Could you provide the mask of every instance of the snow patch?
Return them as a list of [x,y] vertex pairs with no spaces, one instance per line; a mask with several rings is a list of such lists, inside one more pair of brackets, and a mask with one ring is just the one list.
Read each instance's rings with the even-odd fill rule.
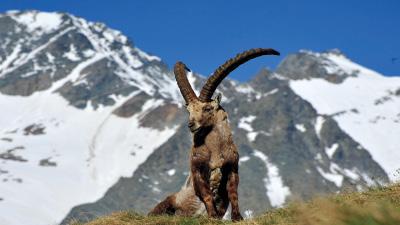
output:
[[243,117],[239,120],[238,127],[243,129],[247,131],[247,137],[250,142],[253,142],[256,138],[259,133],[260,132],[254,132],[252,127],[251,124],[256,118],[257,117],[253,115],[249,115],[251,116]]
[[253,214],[254,214],[252,210],[248,209],[247,208],[244,212],[244,219],[249,219],[253,218]]
[[237,92],[246,94],[250,94],[255,92],[255,91],[250,85],[246,84],[241,84],[237,86],[235,87],[237,88],[235,88]]
[[72,44],[71,43],[69,50],[70,48],[69,52],[65,52],[63,56],[67,58],[72,61],[78,61],[82,59],[80,58],[74,45]]
[[279,80],[288,80],[288,78],[285,78],[287,77],[280,75],[282,74],[275,73],[274,72],[271,76]]
[[190,84],[192,88],[196,95],[197,96],[199,96],[200,92],[200,89],[196,88],[196,87],[195,83],[197,78],[194,75],[192,71],[188,71],[190,72],[187,72],[187,77]]
[[351,170],[348,169],[344,169],[343,171],[346,176],[353,180],[359,180],[360,178],[359,173],[358,175],[358,170],[355,169]]
[[54,62],[55,57],[50,53],[48,51],[46,54],[46,58],[47,57],[50,64],[53,64]]
[[251,142],[255,141],[256,138],[259,133],[257,132],[249,132],[247,135],[248,140]]
[[278,92],[280,90],[277,88],[274,89],[264,94],[263,93],[263,97],[265,97],[271,95],[272,95]]
[[250,158],[249,156],[244,156],[239,158],[239,163],[248,161]]
[[334,183],[337,187],[341,187],[342,186],[343,178],[344,180],[343,175],[339,174],[338,174],[335,172],[326,172],[321,168],[318,165],[317,170],[325,179],[330,181]]
[[324,163],[323,158],[322,160],[322,155],[319,153],[318,152],[314,158],[315,160],[322,164]]
[[158,57],[153,55],[151,55],[143,51],[136,47],[135,50],[136,48],[138,55],[139,53],[139,56],[144,58],[148,60],[149,61],[160,61],[162,60]]
[[7,72],[2,72],[6,70],[7,70],[12,63],[17,59],[21,50],[21,46],[22,45],[18,44],[13,48],[13,50],[10,55],[6,56],[5,57],[5,58],[0,65],[0,77],[4,75]]
[[376,183],[380,183],[369,176],[369,175],[365,173],[361,173],[361,175],[364,181],[366,181],[367,185],[370,186],[374,186],[378,184]]
[[268,158],[263,152],[256,150],[254,150],[254,156],[255,156],[262,160],[265,164],[268,172],[267,173],[267,177],[263,179],[267,192],[268,193],[266,193],[270,201],[272,207],[279,207],[283,205],[284,204],[286,199],[291,193],[289,187],[285,186],[281,177],[279,174],[279,170],[277,166],[271,163]]
[[169,176],[173,176],[176,172],[176,170],[175,169],[171,169],[166,172]]
[[19,23],[24,25],[27,27],[27,31],[31,32],[38,29],[48,32],[55,30],[61,25],[62,21],[62,15],[58,13],[41,12],[33,11],[29,11],[31,12],[27,12],[19,14],[20,15],[15,14],[11,14],[11,17]]
[[252,132],[253,130],[252,125],[251,127],[251,123],[256,119],[256,116],[252,115],[245,117],[243,117],[239,120],[238,127],[243,129],[249,132]]
[[139,59],[132,54],[132,50],[131,48],[127,46],[123,46],[122,48],[123,52],[124,52],[129,64],[136,68],[138,68],[142,66],[143,64]]
[[91,49],[87,49],[82,52],[82,53],[86,58],[91,57],[95,54],[95,53],[96,52]]
[[164,100],[162,99],[148,99],[142,106],[141,113],[142,114],[138,116],[140,117],[145,116],[148,112],[160,106],[164,103]]
[[325,120],[322,116],[318,116],[316,119],[315,124],[315,130],[318,137],[319,139],[320,137],[320,133],[322,128],[325,121]]
[[305,131],[306,133],[306,129],[304,125],[305,124],[296,124],[295,126],[298,131],[299,129],[299,131],[304,133]]
[[325,151],[329,158],[332,158],[333,155],[339,146],[338,143],[334,143],[331,147],[325,148]]
[[276,88],[270,91],[265,93],[255,92],[256,94],[255,96],[257,100],[261,99],[263,97],[267,97],[274,94],[278,92],[279,90],[280,89]]

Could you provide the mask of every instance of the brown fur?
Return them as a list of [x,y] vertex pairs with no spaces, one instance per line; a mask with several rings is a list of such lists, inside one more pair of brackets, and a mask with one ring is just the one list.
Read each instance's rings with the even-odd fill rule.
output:
[[185,184],[180,191],[169,196],[164,200],[155,206],[153,210],[148,215],[158,215],[162,214],[173,215],[190,216],[197,215],[201,215],[205,213],[205,209],[204,205],[196,195],[194,190],[192,180],[190,175]]
[[192,133],[193,139],[193,143],[190,156],[190,173],[185,184],[180,191],[169,196],[155,207],[149,214],[152,215],[162,214],[190,216],[207,212],[209,217],[218,218],[222,218],[225,214],[230,202],[232,208],[231,219],[235,221],[243,219],[239,211],[238,196],[237,190],[239,181],[238,168],[239,155],[236,147],[233,141],[231,130],[228,123],[228,115],[220,105],[221,96],[219,95],[214,99],[210,99],[219,84],[231,71],[247,61],[262,55],[279,55],[279,53],[272,49],[251,49],[239,54],[234,58],[229,60],[219,67],[207,81],[201,91],[199,99],[195,94],[186,76],[187,66],[181,62],[176,62],[174,70],[177,82],[182,95],[187,103],[187,109],[189,113],[189,121],[188,125]]
[[178,192],[168,197],[153,209],[149,214],[194,215],[204,213],[204,205],[209,217],[219,218],[223,217],[230,203],[232,207],[232,220],[238,220],[242,219],[239,209],[237,189],[239,180],[238,173],[238,154],[236,146],[234,145],[232,136],[228,122],[228,115],[219,104],[219,98],[210,102],[205,102],[195,101],[188,104],[187,108],[189,112],[189,128],[191,129],[193,137],[193,144],[190,156],[190,165],[191,173],[185,186]]

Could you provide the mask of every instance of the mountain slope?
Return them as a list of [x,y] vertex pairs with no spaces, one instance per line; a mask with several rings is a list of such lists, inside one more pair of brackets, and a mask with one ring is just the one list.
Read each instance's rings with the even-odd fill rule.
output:
[[[4,212],[0,217],[0,224],[52,224],[76,218],[83,221],[117,210],[132,209],[145,213],[166,195],[179,189],[186,177],[188,169],[188,156],[191,140],[186,124],[186,114],[172,73],[158,57],[149,55],[138,48],[122,34],[99,23],[92,23],[68,14],[31,11],[22,12],[14,11],[0,16],[0,77],[0,104],[4,107],[0,119],[0,211]],[[393,163],[397,156],[392,147],[400,144],[394,135],[382,135],[382,129],[389,127],[395,131],[398,127],[395,116],[400,114],[398,89],[400,82],[358,67],[353,72],[355,64],[347,59],[339,62],[331,56],[341,59],[345,56],[335,51],[326,53],[301,52],[287,56],[275,72],[263,70],[247,83],[238,83],[227,78],[217,90],[223,94],[222,106],[228,111],[236,143],[240,152],[240,208],[248,214],[258,214],[271,207],[278,207],[293,199],[308,199],[315,195],[351,189],[361,190],[369,186],[388,182],[392,175]],[[360,103],[364,96],[354,91],[354,85],[364,86],[365,82],[381,81],[376,87],[376,98],[373,92],[368,93],[368,104]],[[198,93],[205,78],[189,72],[189,79]],[[380,115],[389,118],[378,126],[370,125],[370,117]],[[336,88],[352,98],[335,97]],[[382,102],[372,109],[372,99]],[[383,148],[367,142],[389,144]],[[320,83],[327,84],[331,89],[320,89]],[[356,121],[360,126],[350,126]],[[360,127],[367,127],[361,134]],[[378,158],[379,153],[388,157]],[[308,89],[319,90],[317,94]]]
[[[354,74],[354,76],[348,78],[338,85],[321,78],[317,78],[308,80],[292,80],[290,83],[291,88],[304,99],[310,102],[319,114],[331,115],[338,123],[342,129],[350,135],[364,147],[368,149],[372,156],[385,170],[392,180],[396,179],[396,172],[399,168],[400,151],[398,135],[400,132],[400,77],[383,77],[379,74],[363,67],[352,62],[344,56],[330,53],[316,54],[318,53],[307,53],[313,55],[333,61],[343,72],[341,73]],[[338,73],[335,69],[331,69],[330,74]],[[331,65],[327,68],[335,67]]]
[[[132,46],[123,35],[100,24],[89,23],[81,19],[65,14],[30,11],[28,12],[11,12],[0,18],[0,25],[10,30],[1,29],[5,35],[0,35],[3,45],[1,49],[2,64],[0,76],[0,103],[4,109],[1,114],[0,123],[1,168],[0,209],[3,213],[0,219],[0,224],[53,224],[59,222],[74,205],[97,200],[120,176],[129,176],[147,157],[154,149],[169,138],[175,130],[174,120],[167,128],[164,123],[160,130],[142,126],[141,116],[157,107],[173,101],[172,97],[178,93],[176,89],[170,88],[174,82],[170,73],[157,57],[151,56]],[[135,116],[123,117],[117,116],[118,108],[135,99],[143,99]],[[50,28],[45,20],[60,20]],[[40,202],[42,207],[31,207]],[[148,143],[145,138],[155,139]],[[123,138],[134,136],[138,138]]]

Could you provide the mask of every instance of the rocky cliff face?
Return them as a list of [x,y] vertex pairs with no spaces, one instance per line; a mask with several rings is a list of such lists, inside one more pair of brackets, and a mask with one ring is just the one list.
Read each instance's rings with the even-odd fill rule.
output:
[[[186,178],[191,137],[186,125],[187,116],[172,73],[161,60],[138,49],[124,35],[101,24],[89,22],[68,14],[29,11],[25,12],[9,12],[0,16],[0,103],[7,111],[1,112],[0,125],[0,211],[7,212],[0,217],[0,222],[7,224],[42,224],[67,223],[71,218],[85,220],[117,210],[132,209],[144,213],[169,194],[178,190]],[[388,127],[394,132],[399,131],[400,109],[400,79],[383,77],[352,62],[338,50],[321,53],[303,51],[287,56],[275,71],[262,70],[247,83],[240,83],[226,79],[217,91],[223,94],[222,105],[228,112],[236,143],[240,152],[240,179],[239,198],[242,211],[248,214],[256,214],[293,200],[307,199],[315,195],[347,190],[357,190],[394,180],[395,159],[400,159],[400,155],[394,151],[400,142],[394,135],[381,135],[382,127]],[[204,81],[203,77],[190,73],[189,79],[198,91]],[[374,92],[365,94],[365,86],[371,87],[374,83]],[[31,207],[39,202],[46,203],[44,207]],[[26,217],[24,211],[33,214]]]

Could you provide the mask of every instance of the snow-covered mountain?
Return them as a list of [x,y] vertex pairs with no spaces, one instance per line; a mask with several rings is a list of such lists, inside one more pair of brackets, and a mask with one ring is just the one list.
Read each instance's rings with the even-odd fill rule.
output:
[[378,73],[352,62],[343,55],[335,53],[314,53],[310,52],[306,54],[310,57],[314,57],[327,63],[326,69],[328,74],[334,74],[339,76],[348,75],[354,75],[343,80],[340,84],[336,84],[326,79],[317,77],[312,79],[290,80],[290,86],[294,92],[312,104],[319,114],[331,115],[338,123],[341,128],[364,147],[368,149],[374,160],[379,163],[386,172],[391,180],[400,180],[400,145],[400,77],[384,77]]
[[[74,218],[85,220],[116,210],[131,208],[144,213],[169,193],[177,190],[184,180],[188,170],[188,152],[191,142],[181,98],[172,73],[160,59],[139,49],[124,35],[99,23],[92,23],[68,14],[31,11],[13,11],[0,15],[0,149],[0,224],[54,224]],[[258,213],[271,207],[277,207],[292,199],[306,199],[316,194],[334,192],[346,189],[359,189],[398,178],[396,162],[400,160],[400,139],[395,137],[400,131],[400,78],[383,76],[354,63],[336,50],[323,53],[303,51],[286,57],[274,73],[264,69],[246,84],[226,79],[217,91],[223,92],[223,106],[228,111],[236,143],[240,150],[240,195],[241,209]],[[204,78],[191,73],[189,77],[197,92],[201,87]]]
[[[176,100],[179,96],[172,76],[158,57],[152,56],[133,46],[125,36],[98,23],[90,23],[80,18],[65,14],[29,11],[31,12],[10,12],[0,17],[0,93],[0,104],[2,108],[0,119],[0,199],[0,224],[54,224],[60,221],[74,205],[95,201],[122,176],[130,176],[137,166],[144,162],[152,151],[174,134],[177,126],[173,125],[161,130],[140,126],[142,116],[156,107]],[[121,117],[116,114],[123,104],[141,98],[140,104],[136,105],[139,113],[129,117]]]

